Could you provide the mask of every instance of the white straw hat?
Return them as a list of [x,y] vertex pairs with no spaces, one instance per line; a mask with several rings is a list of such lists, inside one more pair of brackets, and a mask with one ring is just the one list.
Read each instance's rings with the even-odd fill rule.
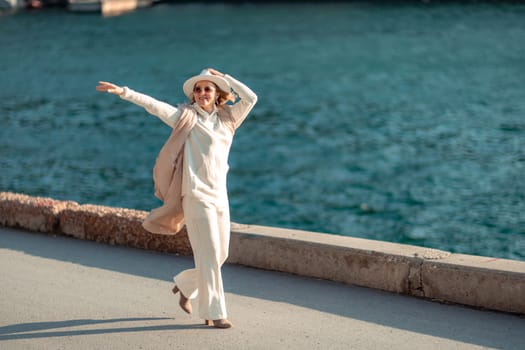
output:
[[231,91],[231,87],[228,81],[222,77],[215,75],[211,74],[208,69],[205,69],[200,72],[200,74],[192,77],[185,81],[183,85],[183,90],[185,94],[188,98],[192,99],[193,94],[193,90],[196,83],[200,81],[210,81],[217,85],[219,89],[229,93]]

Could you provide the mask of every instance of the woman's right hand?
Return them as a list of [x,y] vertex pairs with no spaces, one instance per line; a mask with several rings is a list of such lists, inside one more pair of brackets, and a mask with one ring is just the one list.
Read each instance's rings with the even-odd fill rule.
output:
[[99,80],[99,84],[96,88],[97,91],[111,93],[117,95],[122,95],[124,92],[124,88],[114,84],[108,82],[100,81]]

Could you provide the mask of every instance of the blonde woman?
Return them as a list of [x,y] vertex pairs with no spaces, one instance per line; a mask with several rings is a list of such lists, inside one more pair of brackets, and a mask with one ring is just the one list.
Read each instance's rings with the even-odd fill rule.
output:
[[163,201],[163,205],[151,211],[143,224],[148,231],[163,234],[176,234],[185,223],[194,256],[195,268],[183,271],[174,277],[173,293],[180,294],[179,305],[186,313],[192,313],[191,299],[198,299],[199,315],[205,320],[205,324],[219,328],[233,327],[227,316],[221,268],[228,255],[230,235],[230,220],[226,181],[229,151],[235,131],[245,119],[257,101],[257,96],[247,86],[228,75],[210,68],[187,80],[182,88],[191,103],[174,106],[124,87],[107,82],[100,82],[96,90],[114,94],[123,99],[143,107],[151,114],[157,116],[174,130],[159,153],[154,169],[155,195]]

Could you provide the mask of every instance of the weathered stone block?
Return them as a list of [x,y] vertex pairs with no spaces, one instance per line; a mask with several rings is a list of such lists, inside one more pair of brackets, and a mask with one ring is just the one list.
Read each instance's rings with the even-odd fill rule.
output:
[[57,231],[58,227],[58,214],[66,208],[78,207],[77,203],[70,201],[61,201],[43,197],[36,197],[20,194],[8,192],[0,192],[0,224],[4,226],[21,228],[39,232],[52,233]]
[[413,250],[406,252],[402,250],[395,250],[396,245],[390,244],[387,251],[380,249],[387,245],[378,246],[370,245],[370,241],[347,237],[284,229],[254,226],[239,226],[233,225],[232,232],[230,255],[228,262],[319,278],[399,293],[412,294],[412,288],[418,289],[414,293],[421,294],[418,273],[422,259],[416,256]]
[[455,254],[448,258],[438,261],[425,262],[422,267],[422,278],[425,297],[440,300],[478,307],[509,312],[525,314],[525,262],[467,255]]
[[60,233],[82,239],[92,240],[97,242],[128,246],[165,252],[175,253],[183,255],[191,255],[191,248],[185,229],[174,236],[154,234],[147,231],[142,227],[142,223],[148,212],[128,209],[93,205],[87,204],[62,210],[59,215],[59,219]]

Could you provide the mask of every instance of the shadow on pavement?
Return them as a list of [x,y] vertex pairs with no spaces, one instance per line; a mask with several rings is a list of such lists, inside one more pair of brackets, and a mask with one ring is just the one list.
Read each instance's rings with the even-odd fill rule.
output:
[[203,325],[177,325],[171,324],[146,326],[126,327],[104,328],[69,330],[54,330],[58,328],[64,328],[116,323],[143,321],[148,321],[171,320],[171,318],[120,318],[116,319],[105,319],[101,320],[89,319],[84,319],[61,321],[26,323],[0,327],[0,341],[8,340],[31,339],[54,337],[63,337],[83,335],[138,332],[158,331],[201,328],[207,328]]

